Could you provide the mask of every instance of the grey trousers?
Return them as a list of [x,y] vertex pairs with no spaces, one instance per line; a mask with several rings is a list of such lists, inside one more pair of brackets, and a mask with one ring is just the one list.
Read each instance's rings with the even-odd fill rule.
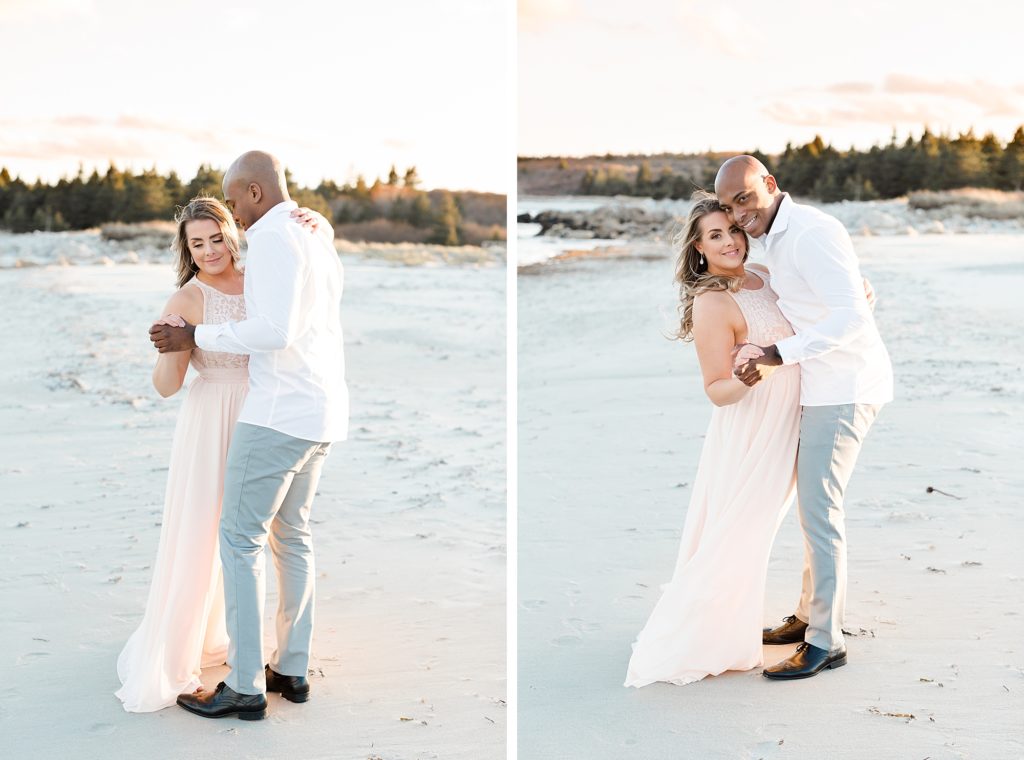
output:
[[269,658],[270,668],[283,675],[306,676],[313,628],[315,568],[309,523],[310,509],[330,444],[297,439],[268,428],[238,422],[228,453],[220,531],[220,551],[223,568],[227,631],[229,637],[227,686],[242,694],[260,694],[266,691],[263,652],[263,623],[265,599],[265,548],[269,540],[278,577],[279,602],[276,620],[277,648]]
[[830,406],[804,406],[802,410],[797,468],[798,510],[805,546],[801,595],[796,614],[797,618],[809,624],[804,641],[830,652],[836,652],[844,648],[842,629],[845,611],[847,580],[847,559],[844,517],[844,495],[864,440],[882,405],[845,404]]

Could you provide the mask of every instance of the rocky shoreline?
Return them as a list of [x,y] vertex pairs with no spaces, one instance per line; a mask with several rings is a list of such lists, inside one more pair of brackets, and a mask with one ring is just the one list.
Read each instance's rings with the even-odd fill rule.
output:
[[[904,198],[884,201],[849,201],[828,204],[814,203],[810,204],[838,218],[852,235],[900,235],[998,233],[1024,233],[1024,215],[998,214],[985,214],[971,205],[954,203],[930,208],[914,207]],[[691,205],[686,202],[648,202],[644,206],[636,199],[622,198],[590,210],[543,210],[533,214],[523,213],[516,217],[520,223],[540,224],[539,236],[570,239],[593,239],[668,240],[679,227]]]
[[541,228],[539,235],[579,239],[659,239],[670,232],[678,223],[675,216],[669,212],[633,206],[605,206],[592,211],[575,211],[571,212],[543,211],[535,215],[521,214],[517,217],[518,222],[539,224]]

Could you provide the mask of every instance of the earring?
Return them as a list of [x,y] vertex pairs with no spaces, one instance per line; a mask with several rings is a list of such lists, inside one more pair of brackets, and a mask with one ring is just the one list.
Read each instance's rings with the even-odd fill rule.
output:
[[702,254],[701,253],[699,260],[699,265],[703,266],[704,264],[704,258]]

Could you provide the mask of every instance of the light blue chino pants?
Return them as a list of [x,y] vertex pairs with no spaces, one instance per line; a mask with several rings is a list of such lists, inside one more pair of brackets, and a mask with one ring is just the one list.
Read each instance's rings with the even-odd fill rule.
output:
[[315,574],[313,547],[309,526],[310,510],[330,443],[304,441],[264,427],[238,422],[229,449],[220,530],[220,551],[223,567],[227,631],[230,639],[227,664],[231,668],[224,683],[241,694],[258,694],[266,692],[263,652],[263,622],[265,599],[265,547],[269,541],[278,578],[279,602],[276,620],[277,648],[268,659],[271,668],[282,675],[306,676],[313,629]]
[[864,440],[882,405],[845,404],[841,405],[802,407],[797,465],[798,512],[805,543],[805,555],[801,595],[796,614],[797,618],[809,624],[804,641],[833,653],[845,648],[842,628],[845,612],[847,581],[847,556],[845,527],[844,496]]

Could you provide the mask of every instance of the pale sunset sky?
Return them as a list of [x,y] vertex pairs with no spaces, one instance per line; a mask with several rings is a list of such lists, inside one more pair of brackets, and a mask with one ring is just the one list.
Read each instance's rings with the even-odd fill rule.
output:
[[1023,3],[949,3],[913,0],[860,0],[852,4],[803,0],[712,2],[675,0],[520,0],[518,43],[518,154],[551,155],[762,150],[773,154],[790,142],[803,144],[819,133],[841,150],[887,142],[895,126],[901,142],[908,134],[919,136],[925,125],[936,132],[974,129],[979,136],[991,129],[1004,143],[1024,121],[1024,56],[1021,51],[1024,7]]
[[122,168],[176,170],[186,182],[203,161],[224,169],[236,155],[251,148],[277,153],[301,185],[315,185],[324,177],[341,182],[363,175],[385,177],[391,164],[416,166],[424,186],[507,192],[509,130],[507,60],[509,9],[499,0],[375,0],[243,2],[96,0],[0,0],[0,70],[4,71],[0,102],[0,164],[28,180],[52,181],[76,173],[79,163],[104,170],[111,158]]

